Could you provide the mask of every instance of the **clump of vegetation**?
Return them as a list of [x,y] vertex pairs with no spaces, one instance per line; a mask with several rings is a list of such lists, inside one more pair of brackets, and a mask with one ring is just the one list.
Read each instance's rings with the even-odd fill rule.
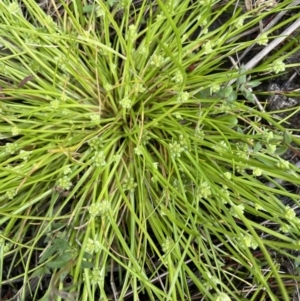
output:
[[[1,86],[0,204],[1,250],[0,279],[2,293],[12,292],[22,300],[95,300],[188,300],[195,298],[209,300],[289,300],[294,291],[289,282],[291,272],[282,273],[281,262],[291,262],[295,268],[299,264],[293,251],[299,249],[300,220],[293,209],[299,202],[299,196],[290,188],[299,185],[299,169],[280,157],[292,141],[298,145],[300,140],[269,113],[256,109],[252,88],[258,85],[261,75],[269,77],[288,68],[280,58],[283,51],[286,57],[295,50],[296,40],[291,39],[252,70],[230,68],[228,58],[252,45],[266,42],[266,36],[240,41],[239,36],[270,14],[282,10],[291,1],[285,1],[270,11],[263,11],[257,15],[234,6],[236,1],[227,1],[217,9],[218,1],[140,1],[139,5],[125,1],[70,1],[59,1],[48,10],[34,1],[28,0],[21,3],[6,1],[0,2]],[[271,41],[275,30],[279,30],[296,18],[292,15],[267,33]],[[225,11],[231,17],[222,24],[215,26]],[[283,204],[282,197],[289,198],[290,205]]]

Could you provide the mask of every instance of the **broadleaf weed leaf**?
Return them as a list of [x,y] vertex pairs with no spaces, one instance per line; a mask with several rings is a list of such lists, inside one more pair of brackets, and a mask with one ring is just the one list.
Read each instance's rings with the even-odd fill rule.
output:
[[46,266],[49,268],[56,269],[60,269],[64,267],[65,267],[65,266],[67,262],[64,260],[54,260],[56,261],[51,261],[46,263]]
[[242,92],[243,96],[249,101],[252,103],[255,103],[255,98],[253,93],[247,90],[246,90]]
[[56,248],[57,248],[59,252],[63,252],[70,248],[69,244],[65,239],[57,238],[54,241],[54,246],[56,246]]
[[50,245],[43,254],[39,260],[39,263],[43,263],[45,261],[55,253],[58,249],[59,248],[55,245]]
[[237,95],[236,91],[232,91],[227,97],[226,100],[226,102],[231,103],[237,100]]
[[283,134],[283,143],[286,144],[290,144],[292,141],[292,136],[289,132],[285,130]]
[[260,81],[251,81],[246,83],[247,87],[251,88],[258,87],[260,85],[261,85],[262,82]]

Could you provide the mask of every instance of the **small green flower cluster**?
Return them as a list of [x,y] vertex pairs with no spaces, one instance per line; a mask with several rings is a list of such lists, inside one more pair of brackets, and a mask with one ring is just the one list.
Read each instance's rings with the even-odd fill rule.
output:
[[179,120],[183,120],[183,117],[178,113],[172,113],[173,116],[175,116],[175,118]]
[[256,167],[256,168],[253,169],[253,175],[256,176],[261,176],[263,172],[261,169]]
[[96,17],[100,18],[101,17],[105,16],[105,12],[100,5],[96,5],[96,9],[95,14],[96,12]]
[[144,130],[146,131],[143,131],[142,138],[142,143],[143,145],[147,145],[151,139],[151,137],[148,130]]
[[231,299],[226,293],[220,292],[216,297],[215,301],[231,301]]
[[229,180],[231,180],[232,176],[232,173],[230,172],[225,172],[224,175],[225,178]]
[[181,103],[179,104],[186,103],[190,98],[190,94],[187,92],[179,92],[177,98],[177,103]]
[[38,73],[40,71],[41,65],[39,64],[40,63],[34,60],[32,60],[29,64],[30,68],[36,73]]
[[230,191],[229,191],[227,186],[226,185],[222,185],[222,188],[221,188],[219,193],[216,194],[216,197],[218,197],[224,205],[225,204],[232,202],[230,200]]
[[215,83],[211,83],[210,88],[210,93],[211,95],[219,91],[220,89],[221,88],[219,84]]
[[112,157],[112,162],[116,162],[116,163],[120,162],[120,161],[122,157],[120,154],[114,154]]
[[257,44],[260,45],[266,46],[267,45],[269,40],[268,37],[267,33],[262,33],[257,39]]
[[53,21],[53,17],[52,19],[51,15],[46,15],[48,16],[45,16],[44,20],[44,24],[45,26],[53,29],[54,30],[56,30],[58,27],[57,23]]
[[148,57],[149,51],[149,49],[143,45],[143,46],[141,45],[136,52],[138,54],[142,56],[143,57]]
[[105,82],[103,86],[106,91],[111,91],[113,89],[113,85],[109,84],[111,83],[106,82],[106,84]]
[[181,153],[184,151],[184,147],[182,147],[182,145],[176,141],[170,144],[169,145],[171,152],[171,154],[173,158],[177,158],[181,157]]
[[294,220],[296,216],[296,214],[294,210],[294,209],[289,206],[286,206],[285,208],[284,217],[288,220]]
[[103,148],[104,146],[103,138],[101,137],[95,137],[88,142],[88,143],[90,147],[97,151]]
[[178,5],[181,1],[177,0],[169,0],[168,2],[167,0],[166,6],[171,14],[172,14],[174,10]]
[[160,163],[156,162],[152,162],[152,165],[155,170],[158,170],[158,164]]
[[216,108],[215,112],[220,113],[225,113],[227,114],[234,111],[235,106],[234,104],[229,102],[225,100],[226,101],[221,102],[219,106],[217,107]]
[[53,100],[50,102],[50,105],[53,110],[57,110],[60,106],[60,101],[57,99]]
[[130,5],[131,1],[132,0],[119,0],[118,3],[119,1],[119,6],[121,9],[125,9]]
[[199,0],[199,4],[205,6],[211,6],[215,4],[213,3],[217,1],[205,0]]
[[[7,170],[11,170],[15,173],[21,174],[19,175],[22,177],[26,176],[26,174],[23,169],[25,164],[21,163],[16,165],[7,164],[6,167]],[[16,179],[20,179],[20,177],[18,176],[16,176]]]
[[17,143],[6,143],[5,146],[5,153],[13,155],[11,154],[13,154],[18,150],[18,146]]
[[278,60],[274,61],[272,65],[272,69],[275,74],[277,74],[281,72],[285,71],[285,67],[286,67],[285,63],[281,60]]
[[212,41],[209,40],[202,45],[203,53],[204,54],[208,54],[212,52],[213,50],[214,45],[213,45]]
[[[240,159],[246,160],[248,161],[250,156],[251,150],[248,145],[247,143],[237,143],[236,146],[236,156]],[[238,161],[236,166],[236,170],[238,173],[243,174],[245,173],[248,166],[248,163],[242,162],[243,161]],[[259,174],[259,170],[255,170],[258,174]]]
[[183,178],[181,178],[182,182],[182,185],[180,182],[177,178],[174,178],[172,185],[176,190],[178,190],[186,192],[186,186],[183,182]]
[[203,140],[204,140],[205,136],[205,134],[203,130],[198,127],[196,127],[195,131],[195,135],[198,139]]
[[66,175],[70,174],[72,171],[71,167],[69,166],[71,165],[66,165],[68,166],[64,166],[63,170],[63,174]]
[[98,216],[103,217],[107,216],[110,210],[111,206],[110,202],[109,202],[106,200],[102,200],[102,201],[91,204],[88,208],[88,210],[92,218],[93,218]]
[[205,181],[202,181],[198,187],[197,190],[197,197],[200,199],[204,198],[205,199],[212,195],[210,184]]
[[143,155],[143,146],[142,145],[138,145],[138,146],[134,148],[134,151],[137,156],[139,156]]
[[23,159],[21,160],[27,161],[32,152],[30,151],[20,150],[19,155],[20,153],[20,157]]
[[18,127],[14,126],[12,129],[12,135],[15,136],[19,135],[21,131],[20,130]]
[[103,151],[95,151],[94,156],[92,158],[93,165],[97,167],[104,167],[106,164],[106,159],[105,155]]
[[156,18],[156,22],[158,22],[162,21],[166,19],[166,16],[162,13],[158,13],[160,14],[157,14]]
[[162,251],[166,254],[170,253],[172,250],[174,246],[174,241],[169,237],[168,236],[162,244]]
[[130,109],[132,105],[132,100],[127,97],[124,97],[123,99],[119,101],[120,105],[125,109]]
[[237,151],[236,153],[237,157],[241,158],[245,160],[248,160],[249,158],[250,151],[249,146],[245,143],[237,143]]
[[126,36],[127,40],[131,40],[129,41],[134,42],[137,38],[137,29],[136,25],[132,24],[130,25],[129,26],[128,31]]
[[236,172],[242,175],[244,175],[246,172],[247,166],[246,166],[242,163],[241,162],[237,162],[236,168]]
[[5,194],[8,199],[13,199],[16,194],[17,194],[16,191],[17,190],[7,190]]
[[12,243],[8,241],[6,241],[6,239],[3,235],[1,230],[0,233],[0,248],[3,248],[3,251],[4,253],[9,251],[9,249],[10,251],[12,247]]
[[138,94],[142,93],[146,91],[146,89],[144,85],[140,83],[135,83],[134,88],[133,86],[133,91],[137,94]]
[[240,215],[244,215],[244,210],[245,208],[243,204],[235,205],[233,204],[231,208],[230,207],[230,212],[232,216],[236,218],[240,218]]
[[19,15],[17,14],[21,15],[22,13],[21,8],[18,2],[16,1],[14,1],[9,4],[8,5],[8,10],[9,10],[11,14],[15,15]]
[[219,143],[214,145],[213,148],[215,151],[222,155],[222,153],[228,152],[229,148],[227,144],[224,140],[221,140]]
[[235,22],[235,27],[238,28],[238,29],[243,27],[245,19],[246,18],[242,16],[238,18],[236,24]]
[[284,233],[290,233],[291,229],[291,226],[287,224],[282,224],[280,227],[280,231]]
[[[87,272],[89,273],[88,277],[92,285],[96,285],[101,283],[104,280],[103,269],[97,268],[92,269],[94,270]],[[84,279],[86,282],[86,275],[84,275]]]
[[277,148],[277,146],[273,144],[267,144],[266,147],[267,153],[269,153],[271,155],[275,153]]
[[290,164],[289,161],[283,159],[279,157],[278,158],[278,162],[276,164],[277,167],[284,170],[288,170],[290,168]]
[[100,115],[98,114],[91,114],[90,117],[91,122],[94,124],[98,124],[100,121]]
[[154,53],[151,57],[149,62],[150,66],[153,66],[157,68],[161,68],[164,64],[165,62],[165,58],[161,55],[155,54]]
[[66,62],[68,62],[68,58],[65,56],[62,55],[54,57],[54,60],[56,64],[61,70],[63,72],[65,72],[67,68]]
[[184,135],[180,135],[179,137],[179,141],[174,141],[174,142],[169,144],[171,155],[174,158],[179,158],[181,157],[181,153],[188,150],[188,145],[186,141],[183,136]]
[[254,204],[255,210],[260,211],[266,211],[260,204],[256,203]]
[[136,184],[133,177],[128,177],[130,178],[125,179],[123,184],[122,186],[125,191],[129,191],[133,192],[137,186],[137,182]]
[[71,186],[72,188],[72,183],[70,178],[67,176],[65,176],[57,180],[57,186],[64,190],[70,190]]
[[213,285],[214,283],[214,286],[218,285],[222,282],[215,276],[213,274],[212,276],[210,272],[206,272],[207,275],[210,280],[211,281],[206,281],[204,282],[204,286],[209,290],[213,289],[212,283]]
[[261,131],[262,141],[265,145],[267,153],[269,153],[271,155],[275,153],[277,146],[276,144],[272,144],[275,142],[272,142],[274,138],[274,133],[268,129],[263,129],[262,133]]
[[254,238],[253,236],[248,233],[244,234],[240,234],[242,235],[238,238],[238,243],[242,245],[243,245],[248,248],[252,248],[254,250],[258,247],[258,243],[257,242]]
[[262,139],[268,143],[273,139],[274,139],[274,133],[268,129],[264,128],[261,134],[262,135]]
[[181,70],[177,70],[175,73],[175,74],[171,79],[172,81],[178,84],[184,83],[183,82],[183,76],[181,72],[179,71]]
[[85,250],[88,253],[92,255],[95,253],[97,253],[101,250],[101,246],[99,242],[99,241],[91,239],[92,238],[89,238],[86,245]]
[[2,62],[0,62],[0,71],[2,75],[9,75],[9,70],[7,66]]

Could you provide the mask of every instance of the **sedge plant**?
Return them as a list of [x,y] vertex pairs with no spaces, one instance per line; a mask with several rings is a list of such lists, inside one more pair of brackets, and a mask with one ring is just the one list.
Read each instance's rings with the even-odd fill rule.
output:
[[[0,230],[0,280],[2,293],[9,287],[20,300],[195,300],[290,300],[294,288],[286,284],[292,275],[282,272],[282,259],[298,266],[295,251],[299,250],[300,221],[295,210],[300,198],[291,188],[300,184],[299,169],[280,156],[291,143],[298,144],[300,139],[270,113],[259,110],[254,103],[252,89],[258,84],[259,74],[270,75],[287,70],[279,50],[250,71],[228,67],[229,57],[241,52],[251,45],[264,43],[297,17],[292,14],[265,35],[263,42],[255,38],[241,41],[237,38],[267,16],[284,9],[292,1],[285,1],[271,10],[255,14],[246,12],[233,1],[146,1],[53,1],[48,10],[34,0],[2,1],[0,5],[0,71],[0,130]],[[290,39],[283,46],[285,56],[295,51],[295,39]],[[216,26],[225,11],[231,18]],[[289,205],[284,204],[283,199],[289,199]]]

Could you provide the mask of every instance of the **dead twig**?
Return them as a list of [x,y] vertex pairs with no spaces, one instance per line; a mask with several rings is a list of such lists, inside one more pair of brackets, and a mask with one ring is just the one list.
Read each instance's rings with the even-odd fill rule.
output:
[[[295,22],[290,25],[287,29],[283,31],[281,35],[277,38],[276,38],[256,55],[247,63],[244,66],[245,70],[249,70],[256,66],[263,58],[273,50],[289,36],[297,29],[300,27],[300,18],[298,18]],[[236,79],[231,79],[233,80],[229,81],[228,86],[229,86],[236,82]]]
[[[300,0],[296,0],[294,1],[286,7],[286,9],[277,14],[263,29],[257,37],[257,38],[264,33],[270,29],[277,24],[280,19],[289,11],[288,8],[296,6],[300,4]],[[241,55],[239,58],[240,61],[245,57],[254,46],[255,45],[252,45],[246,49],[245,50]],[[247,31],[247,32],[243,34],[249,34],[251,33]],[[259,29],[253,29],[256,31]]]

